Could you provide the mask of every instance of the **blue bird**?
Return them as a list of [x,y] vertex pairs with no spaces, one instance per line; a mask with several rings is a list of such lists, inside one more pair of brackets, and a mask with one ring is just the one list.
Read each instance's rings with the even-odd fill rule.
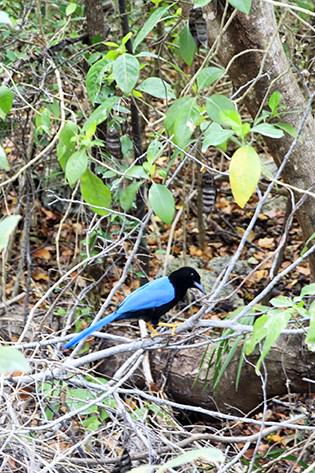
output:
[[189,288],[197,288],[204,294],[205,292],[201,283],[199,273],[194,269],[190,267],[183,267],[171,273],[168,277],[161,277],[142,286],[127,296],[115,312],[93,324],[75,336],[68,342],[64,346],[65,349],[71,348],[89,335],[114,321],[126,319],[142,319],[154,326],[158,324],[159,318],[176,305],[178,301],[182,300]]

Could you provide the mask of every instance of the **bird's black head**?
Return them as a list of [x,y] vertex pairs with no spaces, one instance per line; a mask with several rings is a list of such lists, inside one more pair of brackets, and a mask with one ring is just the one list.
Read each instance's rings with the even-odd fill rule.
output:
[[177,298],[181,299],[186,293],[189,288],[198,288],[201,292],[205,294],[204,288],[201,283],[201,279],[199,274],[194,268],[188,267],[183,267],[171,273],[168,277],[171,282],[175,288]]

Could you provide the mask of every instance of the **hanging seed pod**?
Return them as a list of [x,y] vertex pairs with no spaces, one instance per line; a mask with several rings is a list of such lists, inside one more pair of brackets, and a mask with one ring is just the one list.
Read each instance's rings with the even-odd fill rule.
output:
[[215,205],[217,191],[216,190],[215,181],[212,174],[208,172],[205,172],[202,177],[202,193],[203,211],[206,213],[210,213],[213,209]]
[[113,472],[114,473],[125,473],[129,472],[132,468],[132,464],[130,456],[128,451],[127,448],[124,448],[122,455],[120,458],[119,462],[115,468]]
[[189,17],[189,27],[190,31],[198,46],[202,46],[207,47],[208,45],[208,36],[207,25],[206,21],[203,16],[202,8],[196,8],[190,10]]
[[107,126],[106,135],[106,143],[108,152],[113,156],[119,159],[121,159],[122,155],[121,149],[120,134],[120,129],[116,126],[112,124],[111,124]]

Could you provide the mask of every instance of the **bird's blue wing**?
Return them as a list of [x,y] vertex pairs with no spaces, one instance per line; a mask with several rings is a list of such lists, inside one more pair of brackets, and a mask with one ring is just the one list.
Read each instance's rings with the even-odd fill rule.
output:
[[134,291],[125,299],[119,307],[116,312],[118,316],[128,312],[132,312],[159,307],[172,301],[175,297],[175,289],[168,277],[162,277],[148,283]]

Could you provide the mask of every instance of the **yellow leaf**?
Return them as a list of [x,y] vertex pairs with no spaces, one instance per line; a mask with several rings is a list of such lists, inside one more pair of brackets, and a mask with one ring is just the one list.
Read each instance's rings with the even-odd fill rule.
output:
[[249,146],[243,146],[234,153],[231,159],[229,170],[230,183],[233,195],[235,200],[240,207],[243,208],[255,190],[261,174],[261,163],[258,155],[253,147]]

